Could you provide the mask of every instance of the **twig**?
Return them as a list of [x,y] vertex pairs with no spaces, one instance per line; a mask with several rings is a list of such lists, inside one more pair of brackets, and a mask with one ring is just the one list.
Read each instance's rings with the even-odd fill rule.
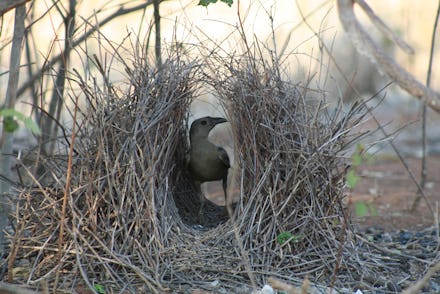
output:
[[386,36],[396,43],[399,47],[407,53],[410,54],[414,54],[414,49],[407,43],[402,39],[391,29],[378,17],[367,3],[363,0],[355,0],[368,16],[373,24]]
[[0,16],[1,16],[10,10],[22,5],[25,5],[25,3],[31,0],[2,0],[4,1],[0,2]]
[[[423,103],[422,110],[422,154],[420,186],[422,190],[425,188],[427,173],[426,159],[427,153],[427,132],[426,128],[427,120],[427,106]],[[426,81],[426,86],[430,87],[432,72],[432,68],[434,56],[435,44],[438,26],[440,15],[440,0],[437,9],[431,41],[430,52]],[[418,206],[421,196],[419,192],[416,198],[413,203],[411,210],[414,211]]]
[[[63,252],[64,229],[66,217],[66,213],[67,201],[69,197],[70,193],[71,180],[72,176],[72,167],[73,159],[74,147],[76,136],[76,125],[78,105],[79,95],[77,95],[74,106],[73,126],[72,127],[71,142],[69,148],[67,167],[66,177],[66,181],[64,191],[61,214],[60,219],[60,229],[58,239],[58,263],[61,263]],[[58,282],[58,277],[61,271],[57,271],[56,280]],[[56,281],[55,285],[58,285]]]
[[16,285],[5,283],[0,281],[0,293],[11,294],[37,294],[41,292],[36,292]]
[[347,230],[348,226],[349,219],[347,211],[351,206],[351,198],[346,208],[342,210],[343,218],[342,230],[340,232],[338,249],[336,257],[336,259],[333,272],[330,283],[329,288],[332,289],[334,288],[337,277],[340,267],[343,256],[344,247],[346,240],[348,232]]
[[[81,44],[101,28],[107,24],[111,21],[120,16],[126,15],[139,10],[144,9],[153,3],[152,0],[148,0],[148,1],[133,7],[129,8],[125,8],[122,6],[116,11],[106,17],[97,24],[89,29],[82,35],[78,38],[72,41],[71,48],[74,48]],[[17,91],[17,98],[24,94],[25,91],[41,77],[44,72],[52,67],[56,64],[62,61],[63,56],[62,52],[49,60],[39,69],[35,72],[33,76],[28,79]]]
[[428,282],[431,277],[439,271],[440,271],[440,261],[435,264],[435,265],[431,267],[425,275],[415,284],[406,289],[401,293],[404,294],[415,294],[420,293],[422,289]]
[[[225,203],[230,219],[230,223],[232,224],[235,240],[236,243],[239,249],[241,259],[243,260],[243,264],[252,286],[254,290],[257,289],[256,281],[255,276],[252,270],[250,260],[248,256],[248,253],[244,248],[241,236],[240,237],[239,227],[238,227],[232,207],[229,203]],[[243,176],[242,179],[243,181]]]
[[162,40],[161,39],[161,27],[160,20],[161,22],[160,9],[159,11],[160,5],[160,0],[153,0],[154,10],[154,14],[155,34],[155,51],[157,68],[160,69],[162,68],[162,59],[161,54],[162,56],[161,44]]
[[430,261],[418,258],[414,256],[402,253],[397,252],[393,250],[391,250],[383,246],[380,246],[374,243],[369,241],[363,237],[359,235],[356,235],[356,239],[357,238],[361,240],[365,243],[377,249],[378,250],[383,252],[387,254],[394,255],[398,256],[403,257],[417,261],[422,263],[429,264],[432,262]]
[[289,294],[307,294],[310,286],[310,281],[306,276],[303,281],[301,288],[296,287],[292,285],[287,282],[274,277],[269,277],[268,280],[268,284],[269,284],[275,289],[282,290],[282,292]]

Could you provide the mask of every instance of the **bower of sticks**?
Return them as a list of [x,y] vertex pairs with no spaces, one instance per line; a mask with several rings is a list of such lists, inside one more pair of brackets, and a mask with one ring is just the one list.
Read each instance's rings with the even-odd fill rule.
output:
[[[10,233],[11,249],[8,259],[8,276],[13,283],[26,284],[35,289],[52,288],[58,291],[75,292],[103,287],[106,293],[141,293],[188,292],[202,290],[224,293],[248,293],[274,281],[281,281],[294,287],[347,288],[381,275],[378,263],[373,261],[355,238],[346,206],[345,174],[348,165],[347,152],[359,135],[351,129],[364,117],[365,110],[361,104],[344,111],[341,105],[329,108],[324,91],[309,90],[307,81],[291,81],[273,56],[265,56],[251,49],[242,56],[222,57],[213,54],[201,61],[185,57],[182,52],[171,52],[159,67],[143,56],[134,56],[126,68],[126,83],[123,88],[109,83],[97,84],[78,75],[74,78],[86,101],[87,107],[77,108],[77,121],[60,140],[66,147],[66,154],[39,158],[39,173],[26,185],[17,187],[18,194],[13,213],[14,230]],[[186,169],[186,155],[189,148],[188,121],[190,105],[205,88],[217,97],[224,108],[232,133],[235,160],[229,186],[238,187],[239,195],[230,205],[227,214],[224,208],[208,201],[204,213],[205,223],[198,222],[199,199]],[[305,280],[312,286],[303,286]]]

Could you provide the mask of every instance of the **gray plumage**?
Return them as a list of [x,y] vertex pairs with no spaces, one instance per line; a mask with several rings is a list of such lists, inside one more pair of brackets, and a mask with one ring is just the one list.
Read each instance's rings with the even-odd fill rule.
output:
[[192,124],[190,130],[190,143],[191,147],[189,163],[188,167],[198,190],[199,196],[201,200],[201,210],[203,209],[204,199],[200,185],[204,182],[222,180],[224,193],[226,203],[227,196],[226,192],[228,171],[230,167],[229,157],[226,151],[221,147],[215,145],[208,140],[208,136],[211,130],[218,124],[226,122],[228,121],[226,119],[217,117],[205,117],[195,120]]

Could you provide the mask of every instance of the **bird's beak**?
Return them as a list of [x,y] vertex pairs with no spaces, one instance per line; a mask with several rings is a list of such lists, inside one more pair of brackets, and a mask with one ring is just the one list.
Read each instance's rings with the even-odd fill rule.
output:
[[212,121],[214,125],[220,124],[223,123],[228,122],[225,118],[217,117],[215,118],[213,118]]

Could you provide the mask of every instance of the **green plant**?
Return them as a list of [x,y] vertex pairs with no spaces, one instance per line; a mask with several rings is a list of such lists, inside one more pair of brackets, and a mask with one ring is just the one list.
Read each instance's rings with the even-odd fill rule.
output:
[[12,133],[16,131],[19,127],[17,120],[23,122],[26,128],[27,128],[33,132],[34,134],[39,135],[41,134],[41,131],[38,125],[29,117],[27,117],[22,113],[13,109],[7,108],[5,109],[0,110],[0,117],[3,117],[3,125],[6,132]]
[[365,148],[363,144],[358,144],[357,143],[355,152],[352,154],[351,159],[351,166],[348,171],[346,177],[346,182],[347,186],[351,189],[354,189],[359,181],[360,180],[360,176],[358,174],[357,170],[360,166],[366,162],[370,162],[372,159],[371,155],[365,152]]
[[279,245],[283,245],[288,242],[295,243],[297,243],[301,237],[301,235],[293,235],[292,233],[285,231],[278,235],[276,240]]
[[95,291],[100,294],[105,294],[105,289],[103,285],[99,284],[95,284],[94,287]]
[[355,203],[355,212],[358,217],[363,217],[368,215],[373,216],[377,216],[377,209],[370,203],[368,203],[364,201],[360,201]]
[[[371,155],[365,152],[365,147],[361,144],[357,144],[355,152],[351,155],[351,166],[346,175],[346,183],[348,187],[352,190],[356,187],[360,179],[360,177],[357,170],[360,166],[366,162],[370,162],[372,159]],[[362,217],[368,215],[377,215],[377,211],[375,207],[371,204],[367,203],[364,201],[360,201],[355,204],[355,212],[358,217]]]
[[360,177],[356,172],[354,169],[350,169],[347,173],[346,177],[346,181],[347,185],[350,189],[354,189],[358,182],[359,182],[360,178]]
[[[206,7],[211,4],[213,4],[217,2],[219,0],[200,0],[198,4],[198,5]],[[230,7],[232,6],[233,2],[233,0],[220,0],[220,1],[225,3]]]

